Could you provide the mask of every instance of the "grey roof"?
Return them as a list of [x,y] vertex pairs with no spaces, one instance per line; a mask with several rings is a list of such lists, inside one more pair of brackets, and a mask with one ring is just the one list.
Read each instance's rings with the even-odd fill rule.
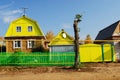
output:
[[116,22],[105,28],[100,31],[99,32],[95,40],[104,40],[108,38],[112,37],[113,33],[115,30],[120,21],[120,20]]

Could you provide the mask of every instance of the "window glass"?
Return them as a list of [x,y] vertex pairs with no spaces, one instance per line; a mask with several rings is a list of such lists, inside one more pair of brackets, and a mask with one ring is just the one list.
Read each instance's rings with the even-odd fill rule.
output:
[[32,32],[32,26],[28,26],[28,32]]
[[17,26],[16,28],[16,32],[21,32],[21,26]]
[[34,46],[34,41],[29,41],[31,40],[27,41],[27,47],[29,48],[33,48]]
[[21,41],[14,41],[14,48],[21,48]]

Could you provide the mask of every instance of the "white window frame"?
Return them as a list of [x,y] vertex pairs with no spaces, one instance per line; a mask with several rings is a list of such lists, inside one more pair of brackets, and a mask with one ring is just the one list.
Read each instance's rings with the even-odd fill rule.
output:
[[28,32],[32,32],[33,30],[32,26],[28,26]]
[[35,41],[33,40],[27,40],[27,48],[33,48],[35,44]]
[[17,26],[16,28],[16,32],[21,32],[22,28],[21,30],[21,26]]
[[[13,48],[21,48],[22,47],[22,42],[20,40],[15,40],[15,41],[13,41]],[[19,43],[20,42],[20,44]],[[19,46],[19,45],[21,45]]]

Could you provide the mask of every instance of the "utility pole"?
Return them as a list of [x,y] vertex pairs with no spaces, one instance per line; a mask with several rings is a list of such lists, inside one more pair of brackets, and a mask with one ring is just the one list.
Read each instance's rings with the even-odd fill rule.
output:
[[73,23],[74,32],[75,42],[74,40],[75,48],[75,59],[74,68],[77,69],[79,68],[79,36],[78,31],[79,33],[78,24],[81,20],[80,19],[82,16],[78,14],[75,16],[74,25]]

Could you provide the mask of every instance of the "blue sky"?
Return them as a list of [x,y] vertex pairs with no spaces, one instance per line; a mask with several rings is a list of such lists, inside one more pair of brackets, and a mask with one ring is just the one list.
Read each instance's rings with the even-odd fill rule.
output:
[[80,29],[79,36],[80,34],[80,39],[84,40],[86,36],[86,35],[90,34],[93,40],[97,35],[100,30],[106,27],[119,20],[120,20],[120,0],[1,0],[0,5],[0,36],[4,36],[11,21],[23,15],[23,12],[21,8],[24,7],[28,8],[25,15],[37,21],[45,35],[48,31],[53,31],[55,35],[62,29],[63,29],[69,34],[72,36],[74,36],[73,24],[74,18],[76,14],[82,14],[82,20],[79,24],[78,26]]

